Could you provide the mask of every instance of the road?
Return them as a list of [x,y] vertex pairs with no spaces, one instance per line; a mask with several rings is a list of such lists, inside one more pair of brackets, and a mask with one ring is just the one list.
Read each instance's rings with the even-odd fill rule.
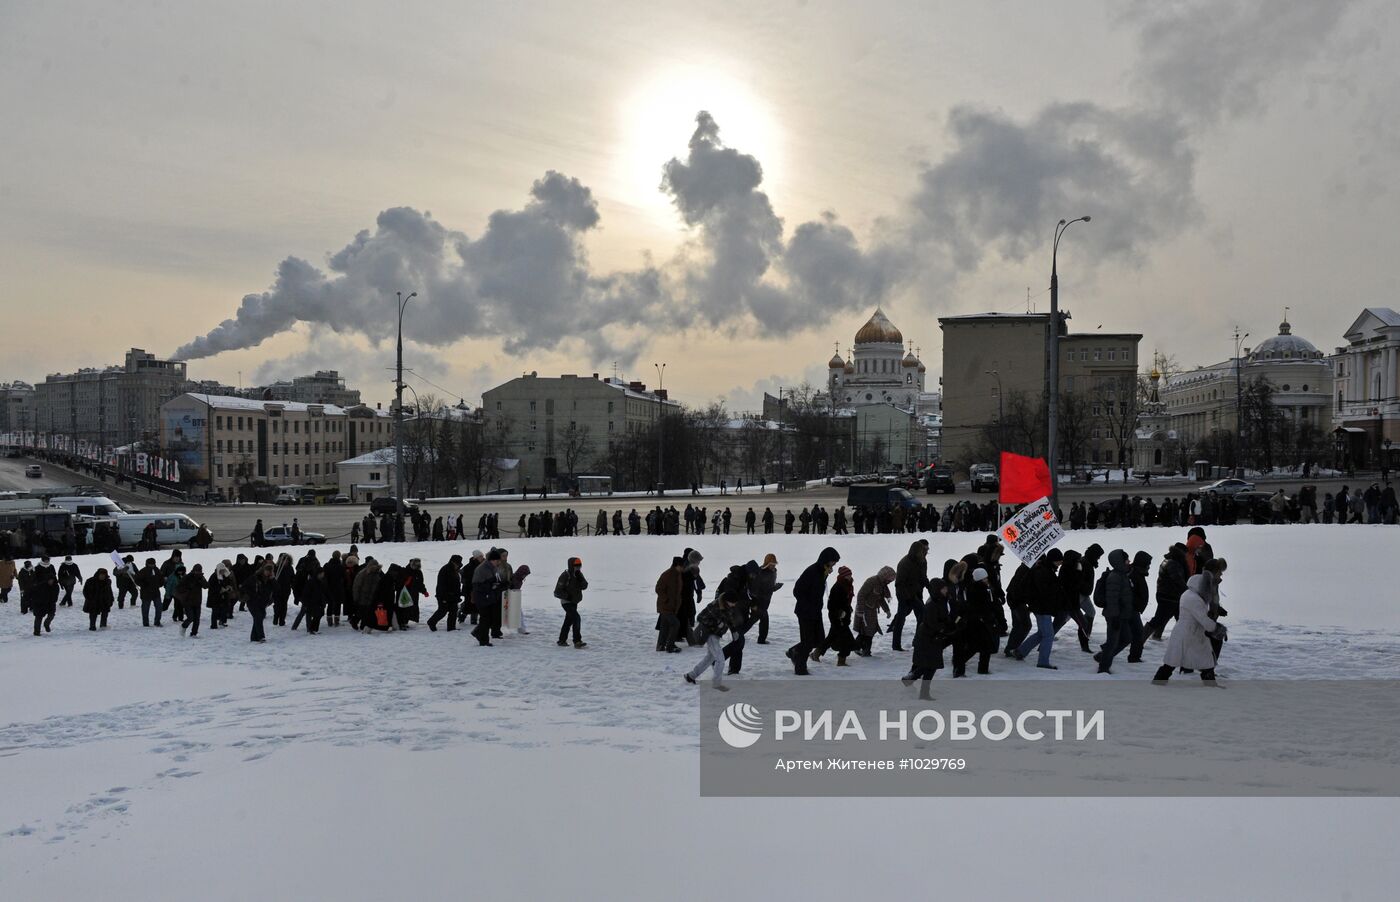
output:
[[[43,479],[28,479],[22,474],[29,459],[0,459],[0,489],[19,488],[28,490],[66,488],[82,483],[99,485],[110,492],[113,499],[138,506],[145,512],[180,511],[209,526],[219,545],[244,544],[256,520],[262,518],[265,529],[297,519],[301,529],[344,541],[352,524],[365,516],[368,505],[277,506],[273,505],[183,505],[113,491],[110,483],[101,483],[46,464]],[[626,515],[634,506],[641,514],[662,499],[647,497],[552,498],[523,501],[514,495],[478,502],[422,504],[435,517],[464,517],[472,536],[478,516],[489,511],[500,514],[502,536],[516,536],[516,522],[523,512],[571,508],[578,512],[582,524],[594,524],[599,508],[611,514],[620,507]],[[845,503],[845,488],[818,487],[793,493],[705,495],[693,499],[687,492],[667,494],[664,501],[682,508],[691,501],[706,507],[711,513],[728,505],[733,513],[733,529],[742,530],[743,514],[751,505],[759,515],[770,506],[779,522],[790,508],[794,513],[815,503],[831,510]],[[1145,488],[1136,482],[1126,486],[1119,482],[1062,487],[1061,507],[1076,501],[1094,502],[1127,495],[1155,498],[1179,497],[1201,486],[1193,482],[1156,483]],[[964,482],[955,495],[916,496],[941,508],[951,501],[970,500],[983,504],[993,496],[973,493]],[[1306,480],[1318,486],[1319,494],[1336,491],[1343,485],[1368,485],[1377,478],[1372,474],[1362,474],[1354,479]],[[1292,495],[1306,482],[1299,479],[1258,482],[1260,489],[1282,487]]]

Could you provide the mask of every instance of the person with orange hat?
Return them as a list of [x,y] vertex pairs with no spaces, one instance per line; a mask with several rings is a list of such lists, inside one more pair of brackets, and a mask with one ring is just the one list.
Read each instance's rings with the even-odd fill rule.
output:
[[578,606],[582,599],[583,593],[588,587],[588,583],[581,570],[582,562],[579,557],[572,557],[568,559],[566,570],[559,575],[553,595],[559,600],[564,611],[564,618],[559,634],[557,645],[563,647],[568,645],[567,639],[568,633],[572,628],[573,646],[577,649],[587,648],[587,644],[581,640],[581,619],[578,613]]

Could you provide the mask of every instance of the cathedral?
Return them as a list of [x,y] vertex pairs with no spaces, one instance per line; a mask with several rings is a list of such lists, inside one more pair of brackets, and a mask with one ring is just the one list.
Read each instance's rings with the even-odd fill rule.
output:
[[837,408],[854,408],[876,404],[888,404],[921,414],[938,413],[938,394],[925,392],[927,370],[910,343],[907,348],[902,333],[878,308],[855,335],[853,349],[844,360],[838,351],[828,364],[827,392],[823,393],[822,400],[833,397]]

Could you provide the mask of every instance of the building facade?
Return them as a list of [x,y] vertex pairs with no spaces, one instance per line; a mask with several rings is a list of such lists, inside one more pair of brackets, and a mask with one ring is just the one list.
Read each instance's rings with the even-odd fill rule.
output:
[[1332,426],[1334,371],[1332,363],[1308,340],[1293,334],[1290,322],[1281,322],[1278,333],[1253,348],[1243,348],[1239,357],[1175,374],[1165,380],[1161,395],[1171,427],[1185,449],[1201,449],[1215,432],[1234,437],[1239,428],[1239,400],[1245,387],[1260,379],[1269,383],[1274,406],[1299,431],[1310,433],[1322,441]]
[[1400,314],[1390,308],[1365,308],[1344,334],[1347,344],[1337,348],[1332,360],[1334,375],[1336,439],[1341,463],[1364,467],[1376,467],[1383,458],[1387,467],[1395,468],[1400,455],[1400,397]]
[[243,393],[251,397],[311,404],[328,404],[348,408],[362,404],[360,390],[347,388],[344,378],[335,370],[318,371],[311,375],[296,376],[289,380],[274,382],[267,386]]
[[[983,461],[972,458],[1000,449],[1045,452],[1044,400],[1047,386],[1048,314],[985,313],[939,318],[943,335],[942,462],[961,470]],[[1060,338],[1060,372],[1061,426],[1079,431],[1069,449],[1061,440],[1059,462],[1063,468],[1098,465],[1117,467],[1131,450],[1137,400],[1138,333],[1062,333]]]
[[123,365],[103,368],[84,368],[74,373],[50,375],[35,387],[35,426],[39,432],[67,436],[108,447],[118,447],[141,441],[153,442],[160,432],[160,409],[162,404],[181,393],[186,382],[185,362],[160,359],[138,347],[127,351]]
[[17,433],[35,430],[35,401],[36,393],[33,386],[16,380],[15,382],[0,384],[0,433]]
[[387,411],[360,406],[351,408],[187,393],[171,399],[161,406],[161,453],[179,461],[183,482],[198,493],[200,489],[230,497],[246,497],[256,486],[303,486],[321,488],[338,486],[337,462],[393,445],[392,421]]
[[855,334],[852,349],[844,359],[838,351],[828,363],[827,384],[814,400],[814,405],[838,408],[858,408],[865,405],[891,404],[925,415],[937,415],[941,410],[940,394],[926,389],[927,369],[910,343],[907,348],[903,334],[878,307],[869,319]]
[[558,486],[562,477],[586,472],[607,455],[611,442],[651,428],[663,417],[680,413],[681,406],[667,397],[665,390],[648,390],[644,383],[566,374],[553,379],[533,373],[509,381],[483,393],[484,428],[505,459],[519,459],[518,478],[522,486]]

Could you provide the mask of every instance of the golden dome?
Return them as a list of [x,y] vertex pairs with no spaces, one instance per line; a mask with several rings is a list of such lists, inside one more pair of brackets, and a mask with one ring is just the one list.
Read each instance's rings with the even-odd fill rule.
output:
[[829,369],[844,369],[845,366],[845,362],[839,354],[835,354],[829,362]]
[[903,367],[912,368],[920,366],[920,360],[911,352],[907,353],[901,362]]
[[856,344],[886,343],[903,345],[903,335],[889,320],[878,307],[867,323],[860,328],[856,334],[855,339]]

